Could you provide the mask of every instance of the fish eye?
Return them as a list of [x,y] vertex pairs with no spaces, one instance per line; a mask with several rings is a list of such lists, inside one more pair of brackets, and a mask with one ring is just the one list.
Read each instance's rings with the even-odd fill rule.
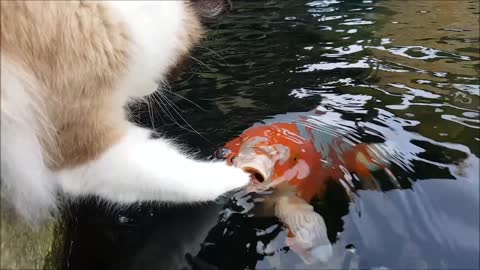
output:
[[231,152],[231,150],[227,148],[223,147],[221,148],[216,151],[215,152],[215,157],[219,159],[226,159],[227,157]]

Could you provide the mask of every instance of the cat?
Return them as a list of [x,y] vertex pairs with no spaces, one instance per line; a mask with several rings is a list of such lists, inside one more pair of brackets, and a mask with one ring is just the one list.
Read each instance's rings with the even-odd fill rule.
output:
[[61,208],[60,198],[80,198],[86,196],[94,196],[115,204],[124,205],[141,201],[152,201],[180,203],[211,201],[231,190],[243,187],[249,182],[249,175],[241,170],[227,165],[222,161],[198,161],[167,138],[151,139],[151,131],[128,122],[125,105],[153,93],[182,62],[193,46],[199,42],[203,34],[202,17],[214,17],[222,13],[230,3],[218,0],[186,0],[182,1],[1,1],[0,53],[1,57],[1,163],[2,197],[28,223],[35,224],[51,217]]

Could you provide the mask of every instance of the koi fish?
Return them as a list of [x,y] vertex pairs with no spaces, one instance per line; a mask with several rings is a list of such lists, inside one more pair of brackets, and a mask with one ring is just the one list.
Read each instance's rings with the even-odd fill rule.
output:
[[[272,123],[254,126],[246,130],[238,137],[228,142],[222,150],[222,155],[230,165],[238,167],[252,174],[255,183],[246,188],[253,192],[268,189],[275,189],[274,195],[270,196],[270,201],[273,205],[274,214],[288,228],[287,245],[303,259],[305,263],[310,264],[316,261],[326,261],[332,255],[332,248],[327,235],[326,225],[322,217],[315,211],[310,203],[316,198],[323,200],[329,181],[344,181],[347,173],[355,173],[360,179],[364,188],[373,189],[379,189],[379,185],[371,172],[383,169],[394,179],[393,175],[388,168],[389,153],[382,144],[373,144],[355,143],[342,137],[336,137],[330,132],[320,132],[306,121]],[[346,190],[351,190],[354,185],[350,182]]]

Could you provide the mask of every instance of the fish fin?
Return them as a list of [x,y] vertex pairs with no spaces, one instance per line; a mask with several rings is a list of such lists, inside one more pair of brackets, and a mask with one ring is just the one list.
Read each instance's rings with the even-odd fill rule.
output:
[[385,177],[396,189],[401,187],[397,179],[391,171],[390,169],[391,165],[391,160],[395,155],[395,151],[383,143],[376,143],[374,144],[363,145],[363,148],[356,154],[355,171],[359,176],[363,186],[368,189],[380,189],[380,185],[377,179],[371,173],[383,171],[385,173]]
[[398,180],[389,168],[385,168],[384,170],[387,175],[388,180],[393,184],[395,188],[401,188],[401,186]]
[[363,189],[370,190],[381,190],[380,184],[379,184],[377,180],[370,172],[364,171],[357,171],[357,174],[361,183]]
[[313,207],[303,200],[297,197],[283,197],[278,200],[275,211],[277,216],[289,229],[289,237],[287,237],[287,245],[302,258],[306,264],[311,264],[318,261],[323,262],[327,261],[332,256],[332,247],[327,235],[327,231],[325,223],[322,217],[314,211]]

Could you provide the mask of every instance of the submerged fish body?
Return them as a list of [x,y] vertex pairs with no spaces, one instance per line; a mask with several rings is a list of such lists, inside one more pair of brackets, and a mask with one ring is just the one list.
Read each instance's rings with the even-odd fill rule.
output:
[[[328,259],[332,252],[331,246],[327,236],[324,220],[313,208],[310,204],[314,198],[323,199],[329,182],[344,179],[346,174],[353,172],[358,176],[364,188],[375,189],[379,188],[378,184],[373,176],[372,171],[388,168],[388,157],[381,144],[370,144],[356,143],[333,132],[323,131],[309,125],[305,118],[299,117],[301,121],[277,122],[253,126],[225,145],[223,156],[228,163],[251,173],[257,182],[249,187],[251,191],[271,188],[276,192],[268,198],[273,207],[275,215],[285,224],[289,231],[287,243],[307,264],[317,260],[324,261]],[[346,184],[353,188],[353,184]]]
[[340,180],[349,172],[353,172],[358,176],[364,188],[379,189],[378,184],[371,173],[381,169],[388,169],[388,154],[382,144],[355,144],[341,137],[329,139],[327,143],[318,143],[319,137],[314,134],[312,129],[296,123],[275,123],[265,125],[258,125],[248,129],[238,137],[229,142],[224,146],[227,151],[224,156],[229,164],[243,169],[253,174],[255,179],[266,187],[274,187],[278,189],[294,190],[295,196],[309,202],[316,198],[322,199],[324,195],[328,181]]

